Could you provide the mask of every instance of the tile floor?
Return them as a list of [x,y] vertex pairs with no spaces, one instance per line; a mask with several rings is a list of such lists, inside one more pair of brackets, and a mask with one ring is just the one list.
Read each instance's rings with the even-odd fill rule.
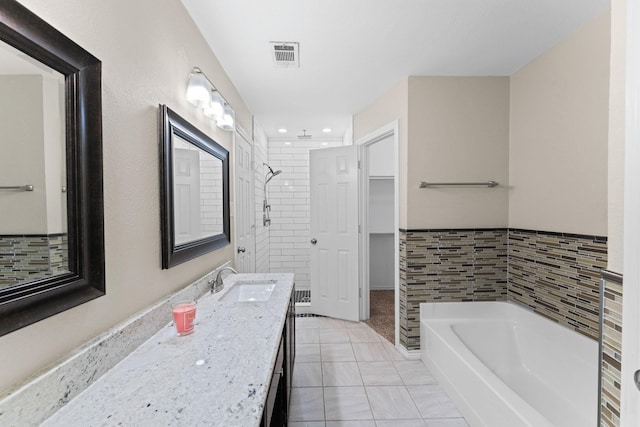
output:
[[296,321],[296,359],[294,368],[289,427],[467,427],[468,425],[453,403],[419,360],[408,360],[395,350],[394,346],[365,324],[320,317],[298,317]]

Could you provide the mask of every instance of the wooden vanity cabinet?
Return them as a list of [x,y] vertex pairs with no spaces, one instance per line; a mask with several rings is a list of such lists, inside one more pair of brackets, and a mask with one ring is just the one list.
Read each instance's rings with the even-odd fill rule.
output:
[[293,297],[290,299],[286,325],[285,323],[285,336],[286,356],[285,361],[288,374],[286,378],[287,402],[287,407],[289,406],[291,397],[292,381],[295,358],[295,321],[296,317],[295,308],[295,302]]
[[284,370],[284,339],[281,339],[275,365],[273,371],[268,393],[263,414],[263,419],[261,425],[265,427],[273,425],[286,425],[284,424],[280,424],[280,420],[286,417],[283,406],[283,399],[279,396],[281,395],[280,388],[282,387]]
[[285,324],[280,342],[267,397],[261,423],[261,427],[286,427],[288,422],[288,412],[290,400],[292,383],[293,367],[295,356],[295,304],[292,291],[292,296],[289,303]]

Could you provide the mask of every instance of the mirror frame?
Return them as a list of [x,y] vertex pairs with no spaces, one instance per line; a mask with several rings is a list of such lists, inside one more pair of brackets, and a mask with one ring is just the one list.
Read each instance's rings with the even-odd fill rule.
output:
[[[167,269],[230,244],[229,158],[229,152],[223,147],[165,105],[159,105],[160,119],[160,174],[161,216],[162,268]],[[215,235],[177,245],[175,244],[173,158],[173,140],[174,134],[222,161],[223,189],[223,232]]]
[[96,298],[105,295],[105,274],[103,200],[101,75],[101,61],[96,58],[15,0],[1,0],[0,5],[0,40],[10,45],[65,76],[65,106],[67,189],[67,213],[69,258],[68,273],[0,289],[0,336],[11,332]]

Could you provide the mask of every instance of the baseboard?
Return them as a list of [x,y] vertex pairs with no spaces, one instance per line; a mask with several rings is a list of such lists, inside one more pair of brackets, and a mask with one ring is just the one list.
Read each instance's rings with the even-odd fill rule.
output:
[[421,357],[421,351],[419,350],[408,350],[403,346],[401,344],[397,344],[399,345],[396,345],[396,350],[402,354],[405,358],[412,360],[419,360]]

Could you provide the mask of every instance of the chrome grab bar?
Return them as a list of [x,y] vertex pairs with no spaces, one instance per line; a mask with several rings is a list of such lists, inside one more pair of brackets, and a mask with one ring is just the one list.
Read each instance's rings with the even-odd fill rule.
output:
[[420,182],[419,188],[427,188],[439,186],[484,186],[492,188],[497,186],[500,184],[495,181],[489,181],[485,182],[468,182],[452,183],[448,182],[436,183]]
[[0,186],[0,190],[15,190],[30,191],[34,191],[34,186],[32,185],[25,185],[21,186]]

